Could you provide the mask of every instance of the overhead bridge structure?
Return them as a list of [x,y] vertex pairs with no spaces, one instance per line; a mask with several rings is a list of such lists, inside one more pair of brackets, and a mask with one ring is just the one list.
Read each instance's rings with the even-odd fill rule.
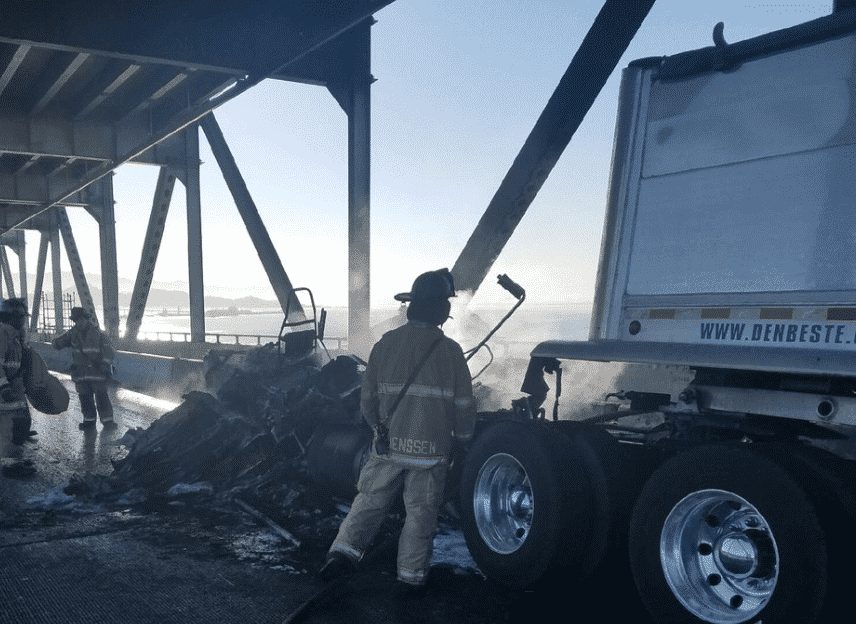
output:
[[[349,349],[362,353],[370,343],[370,236],[371,28],[374,14],[394,0],[259,0],[241,3],[228,0],[0,0],[0,263],[6,291],[30,298],[33,327],[37,322],[48,254],[50,250],[54,294],[61,293],[60,237],[71,267],[79,299],[113,336],[120,336],[116,240],[112,172],[123,163],[139,163],[160,168],[124,334],[126,344],[137,339],[172,196],[178,180],[186,193],[191,343],[205,342],[205,324],[199,162],[199,131],[205,134],[283,310],[302,316],[293,288],[212,111],[266,79],[296,81],[326,87],[348,116]],[[653,4],[655,0],[607,0],[453,268],[460,289],[476,291],[536,195]],[[99,224],[103,309],[96,311],[67,214],[84,209]],[[27,287],[24,229],[41,232],[37,271],[32,294]],[[17,284],[10,271],[6,248],[18,256],[20,269]],[[56,329],[63,329],[62,298],[53,296]]]
[[[199,164],[199,130],[203,128],[283,309],[293,289],[213,115],[212,110],[266,79],[304,82],[326,87],[348,115],[350,290],[349,332],[355,336],[368,335],[369,231],[370,35],[373,14],[393,0],[262,0],[250,3],[210,0],[67,0],[63,2],[1,0],[0,7],[0,261],[6,296],[16,294],[30,299],[33,324],[38,317],[48,249],[51,254],[54,293],[62,293],[59,241],[62,237],[80,301],[116,337],[120,329],[112,172],[123,163],[139,163],[161,168],[124,336],[133,340],[139,329],[176,179],[183,185],[187,203],[189,295],[192,341],[204,342],[205,326]],[[100,233],[103,310],[95,310],[68,216],[70,210],[86,210],[98,224]],[[24,229],[40,231],[41,238],[35,284],[27,290]],[[20,276],[15,284],[6,256],[7,248],[19,257]],[[57,329],[62,329],[61,297],[54,296]],[[290,306],[295,315],[303,314],[296,299]]]

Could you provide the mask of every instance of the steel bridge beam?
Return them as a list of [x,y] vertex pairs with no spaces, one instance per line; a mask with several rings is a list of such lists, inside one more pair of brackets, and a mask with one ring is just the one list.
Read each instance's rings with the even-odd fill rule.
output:
[[18,236],[18,242],[12,247],[18,257],[19,275],[19,282],[20,296],[26,302],[28,299],[28,283],[27,274],[26,251],[26,240],[23,231],[15,231]]
[[[2,277],[5,283],[6,295],[10,298],[16,297],[15,289],[7,254],[5,244],[0,244],[0,268],[2,268]],[[0,293],[2,293],[2,288],[0,288]]]
[[53,288],[53,298],[54,310],[55,332],[59,333],[63,331],[65,327],[65,320],[63,316],[62,278],[61,271],[61,253],[59,237],[59,228],[57,223],[56,210],[51,215],[51,228],[49,229],[51,253],[51,265]]
[[113,188],[113,175],[107,175],[87,189],[92,197],[92,204],[98,207],[94,215],[98,223],[99,231],[102,297],[102,307],[105,331],[113,338],[119,338],[119,299],[117,253]]
[[[38,207],[52,195],[52,189],[57,185],[47,176],[30,171],[31,166],[19,169],[19,173],[0,172],[0,203],[18,204]],[[82,193],[74,193],[63,205],[85,205],[86,201]],[[27,160],[25,164],[30,163],[35,164],[35,160]],[[36,213],[32,209],[30,213]]]
[[[16,231],[24,231],[22,230],[10,230],[12,226],[23,218],[31,214],[32,209],[21,205],[5,205],[0,208],[0,230],[6,230],[6,235]],[[50,228],[50,216],[43,214],[28,221],[25,226],[25,229],[34,230],[46,230]]]
[[74,238],[72,228],[64,208],[57,208],[56,213],[56,220],[63,239],[72,274],[82,307],[86,309],[95,323],[99,323],[97,314],[82,264],[78,249]]
[[[40,156],[49,156],[67,159],[76,158],[93,161],[93,168],[101,163],[118,161],[124,152],[135,147],[150,136],[150,128],[146,120],[133,118],[116,124],[102,121],[74,120],[51,116],[2,113],[0,117],[0,152]],[[156,146],[135,156],[134,161],[148,164],[177,165],[182,163],[184,157],[180,150],[180,143],[168,143]]]
[[38,114],[47,107],[56,95],[90,57],[89,53],[81,52],[76,54],[69,60],[58,55],[54,64],[42,70],[41,74],[42,86],[35,91],[41,94],[30,111],[31,114]]
[[0,76],[0,96],[4,92],[32,47],[26,44],[22,44],[16,48],[12,56],[6,64],[3,72]]
[[374,80],[371,74],[371,27],[375,20],[368,19],[347,34],[352,46],[345,65],[350,72],[345,81],[328,84],[328,88],[348,116],[348,240],[349,248],[348,271],[348,329],[349,349],[356,353],[367,353],[372,341],[370,321],[370,191],[371,85]]
[[184,131],[187,160],[185,165],[183,182],[185,186],[186,194],[188,252],[189,297],[191,342],[205,342],[205,315],[201,213],[200,165],[199,154],[199,131],[197,125],[192,125]]
[[166,5],[160,2],[125,0],[66,0],[60,3],[37,3],[30,0],[5,0],[3,20],[0,24],[0,40],[12,43],[37,42],[55,49],[76,52],[94,51],[140,63],[157,62],[205,70],[228,71],[238,74],[263,72],[268,60],[301,51],[328,32],[333,35],[389,4],[393,0],[320,0],[302,1],[260,0],[250,3],[217,2],[213,8],[210,0],[192,0]]
[[[111,51],[133,62],[164,62],[165,58],[182,67],[198,66],[222,71],[222,65],[196,65],[187,50],[202,50],[218,55],[226,51],[230,60],[245,54],[251,71],[232,88],[211,97],[204,97],[188,103],[172,102],[150,118],[151,127],[147,136],[132,147],[120,149],[117,158],[102,163],[51,194],[51,199],[39,206],[38,212],[46,211],[123,164],[138,157],[153,146],[196,122],[207,113],[251,88],[269,76],[278,74],[361,22],[393,0],[357,0],[349,4],[337,1],[288,3],[270,1],[263,10],[248,11],[245,5],[234,4],[234,8],[212,13],[208,2],[200,0],[171,8],[170,20],[164,21],[156,2],[125,2],[125,12],[117,9],[115,0],[78,0],[45,6],[22,0],[7,0],[7,14],[0,22],[0,40],[19,45],[37,40],[42,47],[78,52]],[[145,54],[145,58],[137,56],[133,49],[136,44]],[[222,37],[214,34],[216,23],[223,27]],[[206,29],[198,28],[199,20],[205,18]],[[127,10],[138,19],[127,20]],[[105,23],[111,16],[117,16],[114,22]],[[251,24],[247,20],[248,15],[256,19]],[[247,46],[245,41],[254,41],[254,46]],[[235,36],[245,31],[246,37]],[[151,56],[161,46],[161,52]]]
[[35,332],[38,328],[38,322],[41,306],[41,302],[46,265],[48,247],[50,236],[49,231],[42,231],[40,237],[40,243],[37,262],[36,279],[34,288],[32,304],[30,308],[31,313],[30,324],[30,331]]
[[295,319],[305,319],[303,308],[294,293],[292,284],[285,270],[243,178],[213,113],[202,119],[200,124],[206,136],[214,156],[218,164],[272,287],[283,311],[290,310],[289,316]]
[[125,339],[136,340],[143,317],[161,243],[176,178],[175,173],[166,168],[161,168],[154,193],[153,203],[140,257],[140,263],[134,285],[126,324]]
[[19,295],[26,301],[28,297],[26,266],[26,242],[24,230],[14,230],[0,234],[0,244],[4,245],[14,252],[18,258],[19,276]]
[[458,258],[452,270],[457,288],[476,292],[566,147],[653,5],[655,0],[607,0],[598,15],[562,78]]

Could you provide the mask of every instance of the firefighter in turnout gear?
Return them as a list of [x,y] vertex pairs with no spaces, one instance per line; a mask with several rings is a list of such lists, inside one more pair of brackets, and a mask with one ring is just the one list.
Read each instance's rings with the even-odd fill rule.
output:
[[32,421],[26,397],[23,376],[22,363],[25,350],[28,349],[26,331],[27,306],[25,300],[18,298],[10,298],[0,302],[0,355],[2,359],[0,370],[0,417],[12,419],[12,443],[20,445],[37,432],[31,430]]
[[113,409],[108,392],[108,382],[112,377],[114,350],[109,339],[92,320],[88,312],[83,307],[72,307],[69,318],[75,323],[73,327],[53,340],[52,344],[55,349],[72,348],[72,362],[71,373],[79,399],[84,421],[79,425],[81,429],[94,427],[96,422],[96,410],[104,427],[114,427]]
[[392,503],[402,493],[406,516],[398,545],[397,578],[406,593],[423,588],[427,579],[439,509],[443,501],[446,476],[455,443],[467,442],[473,434],[475,414],[471,376],[462,350],[458,343],[444,335],[440,327],[449,317],[450,307],[449,298],[454,296],[454,284],[447,268],[422,274],[415,280],[411,292],[396,295],[397,300],[408,303],[407,324],[386,333],[373,348],[366,368],[361,395],[361,414],[375,432],[373,448],[359,478],[357,495],[328,553],[321,575],[324,580],[330,580],[353,571],[375,537]]

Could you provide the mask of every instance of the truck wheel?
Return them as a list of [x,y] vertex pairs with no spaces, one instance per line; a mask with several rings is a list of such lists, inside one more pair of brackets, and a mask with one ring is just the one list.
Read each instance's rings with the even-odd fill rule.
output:
[[631,519],[629,549],[633,576],[642,599],[657,623],[704,622],[719,624],[738,624],[748,622],[814,622],[822,605],[826,591],[827,553],[817,514],[800,487],[775,463],[746,449],[723,446],[706,446],[687,451],[665,462],[653,473],[639,496]]
[[464,533],[469,550],[482,571],[488,577],[514,587],[529,587],[536,583],[551,569],[573,565],[583,559],[593,524],[587,512],[591,507],[591,488],[584,471],[565,450],[566,440],[558,431],[549,432],[533,424],[506,422],[495,425],[479,436],[467,456],[461,479],[461,510]]

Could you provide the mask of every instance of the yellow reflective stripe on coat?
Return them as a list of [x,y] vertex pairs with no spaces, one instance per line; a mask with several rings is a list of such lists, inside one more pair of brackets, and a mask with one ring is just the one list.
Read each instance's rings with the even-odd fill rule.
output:
[[338,552],[355,561],[359,561],[363,556],[363,551],[346,544],[338,542],[334,542],[330,548],[330,552]]
[[[426,398],[454,399],[454,391],[440,386],[435,386],[413,383],[407,390],[404,396],[410,396]],[[396,383],[378,382],[378,394],[398,396],[405,384],[401,383]]]
[[0,402],[0,411],[14,411],[28,408],[27,407],[27,403],[24,399],[24,401]]

